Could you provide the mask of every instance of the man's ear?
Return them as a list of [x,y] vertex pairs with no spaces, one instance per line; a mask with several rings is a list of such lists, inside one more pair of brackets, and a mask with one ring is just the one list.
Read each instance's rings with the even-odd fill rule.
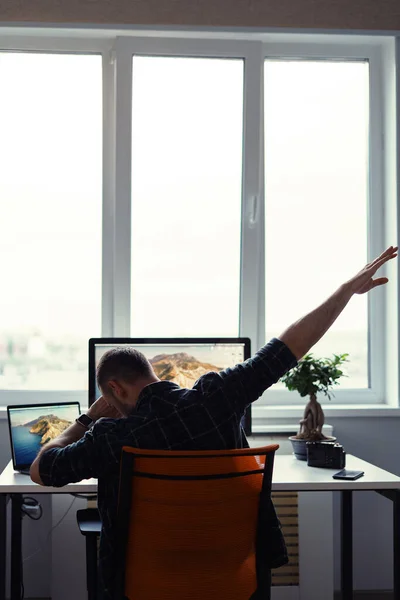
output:
[[123,395],[123,391],[124,391],[121,385],[115,380],[109,380],[108,385],[112,394],[116,396],[117,398]]
[[107,384],[109,388],[112,393],[118,393],[118,387],[119,387],[116,381],[114,380],[109,380],[107,383]]

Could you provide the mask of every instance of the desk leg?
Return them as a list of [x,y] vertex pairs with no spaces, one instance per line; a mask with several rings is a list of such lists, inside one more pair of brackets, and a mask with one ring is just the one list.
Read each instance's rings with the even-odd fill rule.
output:
[[393,596],[394,600],[400,600],[400,491],[395,490],[393,496],[393,552],[394,556],[393,569],[393,582],[394,592]]
[[352,600],[353,596],[353,534],[352,511],[352,490],[342,490],[341,493],[341,582],[342,600]]
[[11,494],[12,510],[11,533],[11,600],[21,600],[22,594],[22,513],[21,509],[23,500],[21,494]]
[[6,553],[7,531],[7,494],[0,494],[0,600],[6,600]]

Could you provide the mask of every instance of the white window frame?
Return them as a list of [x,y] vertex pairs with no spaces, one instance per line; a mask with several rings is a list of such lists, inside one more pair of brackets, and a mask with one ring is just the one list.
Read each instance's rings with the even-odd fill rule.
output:
[[[261,198],[262,177],[259,150],[261,141],[259,123],[261,116],[261,96],[259,70],[261,63],[262,43],[256,42],[221,40],[213,40],[157,38],[143,38],[121,37],[116,40],[115,48],[116,62],[116,79],[121,83],[117,91],[117,103],[124,107],[124,119],[117,120],[117,154],[124,156],[123,169],[120,167],[117,191],[117,214],[122,211],[117,220],[123,225],[119,230],[118,265],[122,265],[120,270],[121,288],[124,284],[123,306],[119,305],[118,310],[116,330],[119,335],[130,335],[130,301],[131,279],[130,263],[131,257],[131,174],[130,170],[131,152],[132,61],[134,56],[177,56],[211,58],[242,59],[244,63],[244,119],[243,126],[242,219],[252,220],[252,211],[262,207],[260,201],[255,208],[252,203],[254,198]],[[253,303],[256,296],[253,291],[262,284],[254,278],[254,271],[241,269],[241,289],[240,306]],[[255,236],[249,236],[242,227],[242,254],[245,246],[247,255],[256,252],[257,246],[261,242],[258,229],[254,226]],[[240,312],[241,329],[247,330],[249,338],[255,336],[255,327],[249,318],[249,310],[245,314],[241,307]]]
[[[399,40],[371,38],[368,44],[357,44],[357,36],[353,36],[348,44],[341,42],[337,44],[316,42],[307,44],[287,43],[283,44],[265,43],[265,58],[297,58],[325,60],[368,60],[370,67],[370,106],[368,240],[367,259],[372,260],[388,245],[397,243],[399,227],[398,207],[397,156],[396,150],[399,134],[396,106],[399,101],[399,82],[396,76],[396,66],[400,64]],[[385,273],[391,280],[391,284],[368,295],[369,378],[371,383],[369,389],[335,389],[332,401],[322,398],[325,413],[327,417],[354,416],[388,416],[399,413],[399,326],[397,312],[399,304],[399,281],[396,268],[389,264]],[[275,419],[292,419],[300,415],[298,404],[304,406],[305,400],[296,393],[272,388],[253,407],[253,429],[261,431]],[[265,306],[265,298],[259,298],[260,309]]]
[[[102,38],[88,39],[84,37],[48,37],[44,34],[37,36],[19,36],[5,35],[0,42],[0,51],[20,52],[71,54],[96,54],[102,56],[103,70],[103,191],[102,206],[103,210],[102,229],[102,329],[103,335],[109,335],[113,327],[112,313],[113,313],[114,294],[107,282],[114,280],[114,223],[113,219],[114,207],[111,170],[112,160],[112,134],[109,115],[112,110],[112,94],[110,94],[110,62],[112,43],[108,38]],[[82,409],[88,406],[88,392],[84,390],[0,390],[0,418],[5,416],[4,407],[12,404],[20,404],[79,401]]]
[[[368,243],[368,260],[372,259],[380,253],[385,245],[383,223],[383,213],[384,203],[381,144],[383,128],[382,97],[378,91],[382,88],[381,67],[382,48],[371,45],[356,45],[311,43],[307,44],[289,43],[281,44],[267,43],[264,47],[264,59],[274,58],[291,59],[369,61],[370,93],[369,170]],[[352,404],[377,404],[384,403],[385,391],[383,367],[384,363],[381,359],[385,354],[384,315],[384,290],[376,290],[373,294],[369,294],[368,299],[369,363],[370,389],[335,389],[333,403],[337,405]],[[259,407],[265,404],[272,406],[285,406],[305,403],[303,399],[296,393],[285,390],[276,390],[272,389],[258,402]],[[266,305],[260,301],[261,309]]]
[[[194,56],[244,59],[244,80],[243,164],[240,312],[239,334],[251,338],[253,353],[265,343],[264,176],[263,78],[265,58],[369,59],[370,65],[370,224],[374,223],[368,246],[368,258],[376,256],[386,244],[395,243],[398,231],[396,161],[392,154],[397,142],[396,103],[396,63],[394,56],[400,54],[393,38],[345,36],[258,33],[238,35],[231,33],[218,34],[174,33],[171,37],[126,35],[118,36],[116,32],[91,31],[90,38],[84,30],[79,33],[61,33],[55,37],[31,36],[3,36],[0,45],[0,50],[41,52],[100,53],[103,59],[103,167],[102,334],[108,336],[130,336],[131,244],[131,123],[132,59],[134,55]],[[371,367],[371,390],[336,390],[333,404],[348,414],[352,407],[398,406],[399,390],[398,363],[399,327],[396,321],[395,334],[386,317],[389,308],[397,316],[398,278],[392,279],[392,288],[387,291],[377,290],[369,296]],[[272,389],[253,406],[254,423],[261,423],[265,417],[298,415],[304,400],[292,393]],[[85,407],[87,392],[73,392],[0,390],[0,404],[72,400],[78,399]],[[395,366],[389,365],[384,356],[390,356]],[[389,92],[390,102],[385,100],[383,91]]]

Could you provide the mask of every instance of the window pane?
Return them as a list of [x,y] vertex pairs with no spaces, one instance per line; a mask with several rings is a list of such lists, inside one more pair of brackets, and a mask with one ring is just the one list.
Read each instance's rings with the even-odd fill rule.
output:
[[[368,142],[369,98],[369,70],[367,62],[290,61],[266,60],[265,65],[265,166],[266,188],[266,322],[267,336],[277,335],[288,325],[326,299],[337,287],[361,268],[367,262]],[[368,326],[367,299],[365,295],[354,298],[327,334],[311,351],[318,357],[349,352],[349,363],[345,370],[349,377],[341,380],[340,388],[368,388]]]
[[100,333],[101,295],[102,112],[102,69],[100,56],[0,53],[0,164],[0,259],[3,283],[0,298],[0,389],[83,390],[87,388],[87,339]]
[[132,201],[132,272],[131,331],[134,336],[226,336],[238,334],[239,312],[241,192],[242,161],[243,61],[195,58],[133,57]]

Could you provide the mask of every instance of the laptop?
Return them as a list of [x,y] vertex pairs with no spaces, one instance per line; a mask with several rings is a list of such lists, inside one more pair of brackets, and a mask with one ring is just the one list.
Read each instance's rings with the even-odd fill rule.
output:
[[40,450],[45,444],[54,439],[75,421],[80,414],[80,402],[61,402],[63,403],[33,404],[7,406],[7,411],[13,468],[20,473],[29,474],[30,467]]

